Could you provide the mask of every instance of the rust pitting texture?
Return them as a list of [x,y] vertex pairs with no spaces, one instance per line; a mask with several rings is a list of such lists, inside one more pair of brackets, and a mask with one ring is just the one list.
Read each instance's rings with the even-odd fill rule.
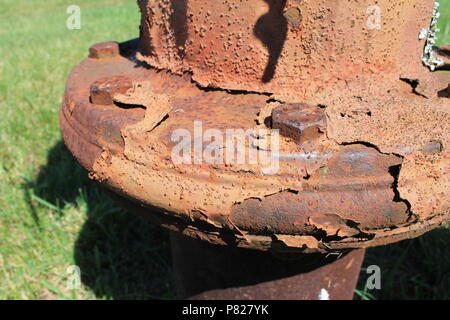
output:
[[[115,192],[137,211],[159,224],[192,237],[219,244],[268,250],[296,250],[304,252],[321,252],[379,245],[417,236],[449,220],[449,99],[442,93],[448,89],[449,76],[433,80],[420,64],[421,42],[409,34],[427,22],[421,11],[432,7],[431,1],[417,1],[414,7],[404,1],[381,1],[379,5],[387,10],[386,24],[404,22],[393,38],[390,32],[379,34],[360,26],[367,21],[353,16],[359,5],[337,4],[330,6],[330,2],[259,1],[246,4],[232,0],[216,3],[219,7],[208,11],[211,1],[138,1],[142,12],[140,51],[136,53],[130,43],[121,46],[119,53],[127,51],[129,55],[85,60],[70,74],[61,113],[61,122],[64,140],[78,161],[91,172],[90,176]],[[171,151],[176,143],[170,137],[176,129],[187,129],[193,137],[193,121],[202,120],[203,129],[279,129],[281,134],[278,173],[267,176],[258,165],[216,164],[175,165],[171,160]],[[281,31],[282,47],[267,48],[277,28]],[[333,31],[318,37],[318,26]],[[398,64],[399,55],[406,63]]]
[[[133,209],[162,225],[190,236],[215,243],[269,250],[295,249],[305,252],[325,251],[382,244],[420,234],[445,220],[445,215],[435,215],[425,224],[410,212],[407,203],[398,197],[396,187],[398,177],[394,170],[404,162],[401,156],[381,153],[376,147],[359,143],[340,145],[327,137],[326,107],[286,104],[270,101],[267,96],[256,94],[230,94],[220,91],[204,91],[185,77],[175,76],[167,72],[135,67],[133,59],[119,58],[107,65],[87,59],[71,73],[61,116],[64,138],[70,150],[91,173],[91,177],[138,205]],[[262,175],[257,166],[189,165],[174,166],[170,159],[171,133],[177,128],[192,128],[193,120],[202,119],[205,128],[229,128],[231,120],[235,128],[250,128],[269,125],[298,130],[297,135],[282,137],[280,152],[301,155],[295,159],[281,158],[279,174],[271,176]],[[120,92],[112,91],[113,105],[92,104],[89,98],[92,86],[100,79],[124,80],[127,90]],[[435,143],[423,150],[427,154],[441,153],[442,146]],[[160,214],[142,209],[146,207],[159,207]],[[314,138],[301,139],[313,127]],[[142,108],[126,108],[137,104]],[[291,115],[290,121],[282,115]],[[117,78],[118,70],[123,78]],[[309,158],[312,151],[316,156]],[[133,79],[131,86],[127,79]]]
[[368,27],[369,16],[366,11],[373,4],[367,1],[358,2],[344,1],[332,2],[328,0],[310,1],[276,0],[228,0],[222,1],[194,0],[160,1],[138,0],[142,15],[140,44],[142,48],[139,58],[158,68],[165,68],[177,73],[191,72],[194,80],[202,85],[230,89],[267,92],[295,97],[294,102],[325,97],[354,83],[371,81],[375,84],[379,81],[395,82],[399,77],[414,78],[423,73],[420,58],[426,40],[418,40],[420,29],[429,27],[434,0],[403,0],[397,1],[383,0],[376,3],[381,10],[383,24],[381,29]]

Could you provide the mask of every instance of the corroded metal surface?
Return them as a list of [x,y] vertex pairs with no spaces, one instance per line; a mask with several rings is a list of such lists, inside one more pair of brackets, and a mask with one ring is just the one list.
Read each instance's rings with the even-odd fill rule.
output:
[[326,125],[326,116],[324,110],[317,106],[310,106],[303,104],[287,104],[276,108],[272,111],[271,122],[271,127],[274,129],[279,129],[281,135],[292,139],[301,144],[320,138],[325,131]]
[[89,57],[93,59],[104,59],[113,58],[119,56],[119,47],[118,43],[114,42],[105,42],[103,43],[99,43],[94,45],[90,47],[89,52]]
[[277,95],[291,97],[295,102],[334,96],[337,90],[356,90],[362,81],[367,90],[368,85],[391,86],[400,78],[416,79],[428,70],[421,68],[420,58],[426,39],[418,40],[421,29],[429,27],[434,0],[383,0],[375,2],[367,0],[353,1],[348,0],[340,1],[323,0],[315,1],[285,0],[228,0],[222,1],[194,0],[161,1],[149,0],[138,0],[142,13],[141,30],[141,41],[142,53],[139,58],[158,68],[168,69],[176,73],[191,72],[194,80],[204,86],[273,93]]
[[[134,210],[175,231],[213,243],[266,250],[314,252],[322,252],[379,245],[417,236],[448,220],[448,183],[433,188],[437,193],[425,201],[414,197],[417,185],[429,186],[430,172],[426,157],[433,157],[432,165],[442,169],[441,174],[433,177],[434,181],[445,181],[448,168],[447,142],[442,135],[445,126],[428,133],[427,143],[422,143],[422,137],[417,132],[418,141],[407,142],[408,138],[397,140],[391,134],[391,149],[385,150],[358,137],[355,127],[374,121],[380,130],[369,134],[384,136],[376,107],[340,109],[337,120],[331,106],[309,104],[309,108],[300,108],[283,114],[278,111],[293,107],[266,94],[205,89],[192,82],[189,74],[181,76],[144,65],[135,58],[134,41],[120,46],[121,55],[100,59],[88,58],[73,70],[69,78],[61,113],[61,124],[64,140],[78,161],[89,170],[91,176],[122,197]],[[174,164],[170,155],[175,145],[171,134],[177,129],[186,129],[195,137],[193,122],[202,120],[203,130],[222,129],[289,128],[281,138],[279,152],[275,156],[280,162],[276,173],[267,175],[259,164]],[[109,79],[126,90],[107,91],[114,104],[95,104],[92,88],[99,80],[108,83]],[[401,153],[423,155],[424,169],[402,179],[405,161],[412,161]],[[445,117],[448,105],[444,98],[427,99],[426,106],[433,115]],[[396,92],[406,104],[423,105],[424,98],[406,90]],[[403,119],[395,118],[399,125],[409,121],[409,114],[405,112]],[[334,137],[342,137],[354,131],[353,139],[341,141]],[[405,198],[399,191],[400,184],[413,198]],[[412,205],[424,208],[418,213],[410,209]],[[367,105],[364,97],[359,97],[360,105]],[[343,120],[349,129],[335,124]],[[428,146],[438,141],[440,148]],[[246,145],[247,152],[256,146]],[[375,128],[373,122],[366,130]],[[159,208],[158,212],[146,208]]]
[[[422,34],[429,25],[434,0],[365,1],[231,0],[220,1],[198,0],[137,0],[142,13],[140,38],[126,43],[106,42],[92,45],[88,57],[70,73],[60,114],[62,137],[73,155],[89,172],[90,177],[105,186],[112,196],[133,212],[175,232],[171,237],[180,296],[201,299],[351,299],[366,247],[381,245],[418,236],[449,221],[450,200],[450,136],[450,73],[439,72],[432,75],[421,63],[422,50],[433,41]],[[245,139],[241,146],[226,143],[210,152],[214,142],[226,140],[228,130],[243,131]],[[185,162],[176,162],[173,153],[180,148],[189,152]],[[255,152],[264,154],[269,163],[248,161]],[[211,159],[220,161],[204,162],[205,152]],[[230,161],[228,151],[238,157]],[[187,142],[178,138],[189,136]]]
[[[188,73],[200,86],[270,93],[273,100],[324,107],[327,118],[327,137],[339,144],[364,142],[375,147],[382,153],[399,155],[404,159],[398,183],[398,196],[408,201],[414,213],[425,220],[439,212],[448,212],[450,197],[446,191],[450,188],[448,150],[450,126],[448,93],[448,81],[440,82],[422,63],[422,54],[427,38],[420,35],[430,26],[434,0],[420,1],[378,1],[375,6],[371,1],[316,1],[228,0],[217,3],[204,0],[185,0],[156,2],[151,0],[139,0],[142,15],[139,59],[153,66],[179,74]],[[421,152],[435,140],[443,146],[441,152],[431,155]]]
[[114,95],[122,93],[123,94],[132,88],[132,83],[131,79],[121,76],[114,77],[109,77],[95,81],[90,88],[90,100],[92,104],[99,105],[112,105],[114,102]]

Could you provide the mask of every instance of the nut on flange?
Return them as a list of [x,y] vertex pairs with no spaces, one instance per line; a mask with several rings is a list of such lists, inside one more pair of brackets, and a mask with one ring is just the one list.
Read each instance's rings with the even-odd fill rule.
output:
[[292,7],[284,11],[283,15],[287,21],[289,25],[293,27],[294,28],[299,28],[302,22],[302,17],[300,9],[297,7]]
[[325,131],[326,123],[326,117],[322,108],[299,103],[291,103],[275,108],[272,112],[272,129],[279,129],[281,135],[292,139],[298,143],[301,143],[306,140],[311,140],[317,138]]
[[89,49],[89,58],[95,59],[99,59],[112,58],[119,56],[120,52],[119,50],[119,46],[117,42],[101,42],[103,43],[99,43],[92,45]]
[[113,76],[115,77],[104,78],[96,81],[91,85],[90,90],[90,95],[91,103],[98,105],[109,105],[113,104],[114,99],[114,95],[118,93],[123,94],[127,92],[133,86],[132,82],[129,78],[122,76]]

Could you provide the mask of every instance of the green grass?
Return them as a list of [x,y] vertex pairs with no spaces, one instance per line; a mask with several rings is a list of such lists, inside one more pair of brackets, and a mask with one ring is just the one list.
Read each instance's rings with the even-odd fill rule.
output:
[[[86,174],[73,160],[61,142],[59,130],[58,113],[68,71],[87,55],[87,50],[92,43],[111,40],[124,41],[138,36],[139,13],[135,1],[126,0],[76,1],[82,11],[82,30],[67,30],[66,25],[66,8],[74,1],[36,0],[23,2],[3,0],[0,5],[0,200],[0,299],[89,299],[173,297],[172,275],[167,232],[121,210],[87,179]],[[71,265],[79,265],[82,271],[82,290],[67,290],[67,268]]]
[[[145,299],[156,298],[169,299],[175,297],[167,231],[147,223],[119,208],[93,183],[87,179],[86,174],[73,160],[61,141],[59,130],[58,113],[68,71],[87,55],[87,49],[92,43],[111,40],[124,41],[138,36],[139,11],[134,0],[79,0],[75,2],[82,8],[82,30],[66,30],[66,8],[74,1],[52,0],[25,1],[3,0],[0,4],[0,272],[0,299]],[[364,282],[367,277],[363,270],[358,288],[359,298],[398,298],[402,299],[423,298],[450,299],[450,230],[443,227],[418,239],[368,250],[365,266],[376,264],[382,268],[382,291],[364,291]],[[70,265],[78,265],[83,273],[81,290],[70,290],[66,288],[68,277],[66,270]],[[448,32],[440,38],[441,43],[450,43],[448,21],[441,21],[441,29]],[[448,0],[443,17],[449,18],[450,4]]]
[[445,45],[449,45],[450,43],[450,1],[448,0],[441,0],[440,3],[441,3],[440,10],[441,15],[438,21],[438,26],[440,30],[440,34],[437,42],[436,45],[440,46]]

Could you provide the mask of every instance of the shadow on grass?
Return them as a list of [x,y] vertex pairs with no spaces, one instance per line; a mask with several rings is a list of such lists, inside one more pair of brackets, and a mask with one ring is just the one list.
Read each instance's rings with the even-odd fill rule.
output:
[[360,276],[358,286],[359,291],[364,291],[367,279],[372,273],[368,274],[365,269],[371,265],[376,265],[380,267],[381,271],[381,290],[366,290],[369,294],[369,298],[382,300],[401,299],[417,299],[450,300],[450,231],[448,227],[437,229],[415,239],[403,241],[389,245],[368,249]]
[[49,152],[46,165],[42,167],[36,180],[27,184],[25,190],[35,222],[38,226],[40,222],[33,203],[44,201],[60,215],[66,214],[63,209],[67,205],[77,206],[81,211],[87,212],[87,218],[74,245],[74,260],[81,270],[83,284],[92,290],[98,298],[127,299],[170,299],[175,297],[175,291],[173,287],[173,281],[170,252],[169,235],[167,231],[123,210],[105,194],[101,190],[96,184],[87,178],[87,172],[75,162],[61,140]]

